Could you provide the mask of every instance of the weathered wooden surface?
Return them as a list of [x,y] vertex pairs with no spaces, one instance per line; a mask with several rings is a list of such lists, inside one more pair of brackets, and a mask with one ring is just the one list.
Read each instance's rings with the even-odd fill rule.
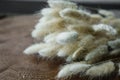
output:
[[[34,26],[37,22],[39,18],[38,16],[33,15],[29,15],[27,16],[23,16],[11,17],[3,19],[0,20],[0,80],[55,80],[55,77],[59,69],[60,62],[59,61],[55,63],[51,61],[52,62],[45,60],[40,60],[42,59],[35,57],[37,56],[27,56],[23,54],[23,50],[31,44],[33,43],[33,39],[32,39],[30,34],[34,27]],[[78,79],[73,78],[70,80],[79,80],[77,76],[76,78]],[[120,80],[119,78],[118,80]]]

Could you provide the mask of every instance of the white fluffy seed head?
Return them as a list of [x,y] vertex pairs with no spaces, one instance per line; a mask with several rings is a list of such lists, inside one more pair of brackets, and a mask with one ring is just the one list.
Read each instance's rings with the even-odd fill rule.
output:
[[64,28],[64,24],[63,26],[64,22],[61,18],[57,18],[57,19],[52,20],[45,23],[39,23],[35,26],[35,30],[33,30],[31,34],[33,38],[38,39],[42,39],[47,35],[53,32],[63,30]]
[[70,63],[71,62],[73,61],[72,56],[73,55],[70,55],[66,58],[66,62]]
[[73,18],[69,17],[64,17],[64,20],[66,24],[71,25],[76,24],[74,25],[78,24],[83,23],[83,21]]
[[54,49],[52,48],[45,48],[39,51],[40,56],[45,57],[49,57],[47,58],[51,57],[54,57],[56,55]]
[[102,45],[107,44],[108,40],[106,37],[102,37],[104,38],[97,39],[95,42],[95,44],[99,46],[100,45]]
[[59,45],[55,44],[48,44],[46,48],[42,49],[39,51],[39,55],[43,57],[49,57],[47,58],[55,57],[60,47]]
[[58,35],[56,38],[56,42],[63,45],[69,43],[75,42],[76,41],[78,37],[78,33],[74,31],[70,31],[72,32],[63,32],[59,34]]
[[59,13],[62,18],[67,17],[72,17],[77,16],[75,17],[79,16],[80,16],[80,15],[79,11],[74,9],[67,8],[63,10],[59,12]]
[[63,23],[63,19],[59,18],[54,18],[46,22],[40,23],[38,23],[35,27],[35,29],[40,30],[41,29],[45,29],[51,28],[55,27],[53,28],[61,26],[62,28],[64,21]]
[[96,24],[98,25],[94,25],[91,27],[95,30],[93,31],[107,31],[108,33],[106,34],[110,35],[108,34],[112,35],[116,35],[117,33],[116,28],[115,30],[112,26],[105,24]]
[[42,22],[38,23],[35,25],[35,29],[39,29],[40,31],[40,29],[45,28],[47,27],[45,23],[40,23]]
[[33,30],[31,34],[33,38],[34,38],[38,40],[40,40],[44,38],[44,36],[46,36],[49,32],[46,30]]
[[72,56],[72,57],[74,60],[78,58],[81,59],[90,51],[94,48],[95,48],[96,45],[94,43],[94,38],[95,40],[94,36],[90,35],[86,35],[88,36],[83,37],[80,41],[78,45],[79,47],[80,48],[76,49]]
[[113,55],[119,55],[120,53],[120,49],[118,49],[120,48],[116,49],[110,52],[110,56],[111,55],[115,56]]
[[102,19],[102,16],[98,14],[91,14],[90,17],[93,18],[98,19]]
[[107,17],[114,17],[115,15],[113,12],[101,9],[97,12],[100,12],[98,13]]
[[59,11],[61,10],[57,9],[49,8],[45,8],[41,10],[41,14],[44,16],[53,16],[56,17],[54,16],[59,17]]
[[77,48],[78,47],[78,43],[76,42],[72,43],[70,43],[65,45],[58,51],[57,56],[62,57],[70,56]]
[[56,18],[57,17],[49,16],[45,16],[39,19],[40,24],[41,23],[45,23]]
[[82,47],[78,48],[74,53],[73,52],[72,59],[75,60],[78,58],[80,59],[83,58],[84,54],[85,55],[87,51],[88,50],[84,49],[84,47]]
[[88,75],[94,77],[98,77],[105,76],[110,74],[115,70],[115,66],[113,62],[111,61],[107,62],[106,62],[96,66],[94,66],[87,70],[86,75]]
[[62,57],[64,57],[68,55],[68,53],[65,53],[67,52],[61,49],[60,50],[59,52],[58,50],[57,56]]
[[42,43],[38,44],[35,44],[30,46],[24,50],[24,53],[27,54],[31,54],[38,53],[39,50],[45,48],[46,44]]
[[120,76],[120,63],[118,63],[119,71],[118,75]]
[[90,16],[89,23],[94,24],[99,23],[103,18],[101,15],[97,14],[91,14]]
[[86,55],[85,60],[88,61],[94,60],[97,59],[101,59],[102,56],[107,54],[108,52],[108,47],[105,45],[101,45],[99,46],[95,49]]
[[82,47],[88,47],[92,45],[95,38],[95,37],[91,35],[86,35],[88,36],[82,37],[84,38],[80,40],[79,46]]
[[76,10],[76,9],[67,8],[59,12],[60,16],[63,18],[72,18],[80,20],[85,20],[89,18],[89,14],[88,16],[87,13],[83,11]]
[[48,39],[45,38],[44,41],[45,43],[49,43],[56,42],[55,39],[55,37],[52,37]]
[[108,44],[112,49],[115,49],[120,48],[120,39],[117,39],[113,41],[109,41]]
[[59,9],[70,8],[77,9],[77,5],[75,3],[63,0],[48,0],[48,3],[51,8],[61,8]]
[[77,62],[79,63],[74,63],[66,65],[60,70],[57,76],[57,78],[70,77],[68,76],[74,75],[80,73],[85,72],[88,67],[89,69],[90,65],[88,64],[84,64]]
[[45,35],[44,42],[46,43],[55,42],[56,37],[58,34],[58,32],[54,32],[56,33],[52,33],[46,36]]
[[77,10],[83,15],[85,15],[90,16],[91,14],[89,11],[81,9]]
[[91,27],[91,26],[83,22],[82,23],[76,24],[71,25],[67,26],[67,29],[70,31],[74,31],[72,30],[76,31],[81,34],[81,33],[86,34],[90,34],[94,32],[94,31]]

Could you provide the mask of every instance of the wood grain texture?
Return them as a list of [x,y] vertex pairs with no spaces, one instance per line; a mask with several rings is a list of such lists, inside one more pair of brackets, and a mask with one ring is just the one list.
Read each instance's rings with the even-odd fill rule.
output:
[[[34,26],[37,22],[39,18],[38,16],[34,15],[26,15],[28,16],[22,15],[24,16],[11,17],[3,19],[0,20],[0,80],[55,80],[55,76],[56,76],[62,63],[62,61],[57,59],[53,61],[41,59],[40,58],[33,55],[28,56],[23,54],[23,50],[31,44],[33,43],[33,39],[32,39],[30,34],[34,27]],[[79,76],[75,76],[70,79],[71,80],[83,80],[77,77]],[[119,78],[115,80],[120,80]],[[58,60],[57,61],[57,62],[54,61]]]

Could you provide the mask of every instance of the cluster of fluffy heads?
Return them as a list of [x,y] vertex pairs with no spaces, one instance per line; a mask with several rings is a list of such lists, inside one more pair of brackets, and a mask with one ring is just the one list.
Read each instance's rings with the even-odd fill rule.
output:
[[32,45],[26,49],[25,49],[24,53],[30,55],[28,54],[33,54],[37,53],[41,56],[46,58],[50,58],[54,59],[56,56],[64,58],[67,62],[71,63],[64,66],[61,69],[57,76],[59,78],[70,77],[68,76],[79,74],[83,74],[94,77],[108,75],[106,74],[110,74],[115,71],[115,66],[114,62],[110,61],[108,61],[104,63],[100,63],[99,65],[95,65],[96,63],[101,61],[104,57],[109,57],[115,55],[119,55],[120,51],[120,41],[119,37],[120,29],[120,19],[116,19],[113,13],[105,10],[98,10],[98,14],[93,14],[85,10],[80,9],[75,3],[67,1],[61,0],[48,0],[48,5],[49,3],[50,8],[45,8],[41,10],[42,17],[39,21],[35,28],[32,32],[32,37],[40,41],[42,40],[42,42],[38,43]]

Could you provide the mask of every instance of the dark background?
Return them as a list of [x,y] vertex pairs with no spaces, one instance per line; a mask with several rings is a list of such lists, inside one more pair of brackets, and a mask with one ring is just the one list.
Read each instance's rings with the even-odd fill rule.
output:
[[[47,3],[46,1],[48,0],[0,0],[0,14],[30,14],[35,12],[39,10],[44,7],[47,7]],[[119,10],[120,8],[120,0],[71,0],[77,3],[79,5],[90,7],[96,8],[109,9]]]

